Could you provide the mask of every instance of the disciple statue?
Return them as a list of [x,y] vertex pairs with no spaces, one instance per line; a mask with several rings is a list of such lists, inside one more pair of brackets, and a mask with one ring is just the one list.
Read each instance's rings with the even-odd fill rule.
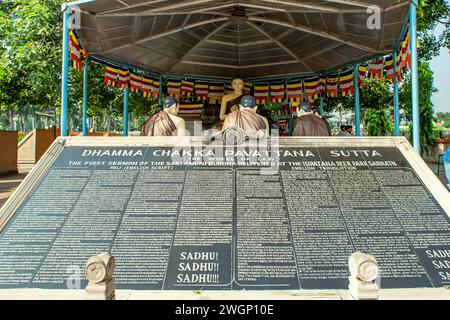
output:
[[223,121],[226,119],[227,115],[239,109],[239,103],[244,95],[243,91],[244,87],[244,83],[242,79],[234,79],[232,82],[232,88],[234,91],[224,96],[222,99],[220,114],[220,120]]
[[312,112],[310,105],[306,102],[302,103],[302,104],[298,114],[298,118],[294,120],[293,126],[294,126],[293,136],[331,136],[331,130],[329,126],[328,122],[319,115]]
[[235,112],[230,113],[226,118],[223,126],[223,130],[230,128],[238,128],[243,130],[247,134],[251,136],[253,135],[257,135],[259,136],[258,132],[262,132],[264,136],[268,137],[270,133],[270,129],[269,124],[267,119],[263,117],[256,113],[258,107],[256,104],[254,97],[247,95],[242,98],[240,102],[240,108]]
[[185,122],[183,118],[178,117],[179,105],[177,101],[174,97],[168,96],[164,103],[163,110],[153,116],[146,122],[142,128],[141,132],[141,136],[185,136]]

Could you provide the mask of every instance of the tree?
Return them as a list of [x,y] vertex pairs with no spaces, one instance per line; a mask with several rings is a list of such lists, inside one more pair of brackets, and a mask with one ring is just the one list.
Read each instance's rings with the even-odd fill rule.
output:
[[[0,2],[0,58],[0,111],[13,110],[24,114],[28,110],[42,111],[53,110],[59,115],[60,109],[62,51],[61,47],[62,39],[62,22],[61,5],[65,0],[18,0],[11,2]],[[123,113],[123,99],[121,90],[106,87],[103,82],[104,67],[94,64],[90,64],[88,106],[88,115],[92,117],[99,117],[109,113],[114,117],[121,117]],[[72,69],[69,78],[69,97],[72,128],[81,128],[82,103],[83,91],[83,73]],[[156,101],[146,99],[136,94],[130,94],[130,111],[138,115],[155,113]]]
[[442,113],[444,112],[438,112],[436,115],[436,121],[443,124],[441,125],[445,128],[450,128],[450,112]]
[[366,130],[369,136],[387,136],[392,135],[393,131],[393,127],[392,122],[390,119],[389,114],[386,110],[380,109],[374,109],[370,108],[366,110],[364,115],[363,122]]
[[0,2],[0,39],[2,39],[0,49],[0,107],[4,109],[11,108],[18,110],[24,106],[31,105],[38,109],[43,109],[53,106],[59,105],[61,70],[61,26],[60,1],[50,0],[44,2],[36,0],[19,0],[12,2]]
[[[435,138],[433,132],[434,128],[433,124],[434,118],[434,107],[431,99],[432,95],[438,90],[433,86],[434,80],[433,73],[428,62],[421,62],[419,65],[419,82],[420,86],[419,99],[420,136],[420,144],[422,150],[428,153],[431,146],[433,146]],[[411,119],[412,115],[412,106],[411,83],[411,75],[406,79],[400,93],[400,100],[401,106],[409,116]]]
[[[450,5],[448,0],[420,0],[419,2],[417,28],[418,26],[419,37],[421,46],[421,50],[419,52],[419,58],[423,61],[429,61],[435,56],[439,55],[440,48],[445,47],[445,46],[450,49]],[[439,36],[435,35],[435,30],[440,24],[444,29],[443,34]]]

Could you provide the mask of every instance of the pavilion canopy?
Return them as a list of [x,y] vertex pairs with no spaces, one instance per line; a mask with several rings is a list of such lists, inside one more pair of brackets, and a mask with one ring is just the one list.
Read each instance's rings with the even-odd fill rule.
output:
[[[237,76],[247,79],[259,77],[299,74],[317,73],[386,53],[392,53],[399,42],[403,25],[407,17],[409,0],[226,0],[151,0],[98,0],[78,5],[81,9],[81,28],[78,32],[83,46],[89,53],[119,61],[149,71],[174,74],[232,78]],[[370,30],[367,26],[369,15],[366,8],[375,4],[381,8],[381,29]]]

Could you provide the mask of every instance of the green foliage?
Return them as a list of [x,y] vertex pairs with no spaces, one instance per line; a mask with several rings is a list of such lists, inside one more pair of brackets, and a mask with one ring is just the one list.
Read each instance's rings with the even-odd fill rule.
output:
[[61,17],[60,8],[61,1],[49,0],[44,2],[39,0],[18,0],[8,3],[0,3],[0,49],[0,108],[5,109],[13,109],[19,111],[24,105],[31,105],[38,106],[43,109],[59,104],[61,64],[60,60],[61,52],[61,36],[62,30],[60,21]]
[[344,97],[341,96],[333,98],[328,97],[324,98],[324,111],[327,112],[331,112],[336,111],[341,113],[345,111],[349,111],[354,109],[354,100],[353,96],[348,96]]
[[18,135],[18,142],[21,142],[27,135],[28,134],[21,133],[19,134]]
[[390,84],[387,79],[382,79],[376,80],[366,79],[364,89],[360,91],[360,99],[361,105],[366,109],[381,110],[388,110],[393,109],[393,92]]
[[366,110],[363,120],[364,125],[367,132],[369,136],[388,136],[392,135],[393,131],[393,126],[387,111],[382,109],[374,109],[370,108]]
[[[434,145],[435,137],[433,132],[434,128],[433,121],[435,120],[433,115],[434,113],[434,107],[431,99],[433,94],[438,91],[433,84],[434,81],[433,72],[430,68],[429,63],[421,62],[419,65],[419,81],[420,85],[419,100],[419,107],[420,129],[421,134],[420,139],[421,149],[428,153],[430,149],[430,147]],[[411,120],[412,114],[412,106],[411,83],[411,74],[405,81],[400,92],[400,100],[401,106],[405,111]]]
[[268,112],[269,112],[272,118],[281,116],[282,107],[282,103],[276,103],[270,102],[262,106],[262,109]]
[[444,112],[440,112],[436,114],[436,121],[440,123],[441,123],[442,127],[445,128],[450,128],[450,112],[442,113]]
[[[419,0],[418,17],[418,29],[421,46],[419,53],[420,60],[428,61],[439,54],[440,48],[445,46],[450,49],[450,5],[448,0]],[[435,30],[440,24],[443,28],[443,34],[439,36],[435,35]]]
[[[22,114],[29,109],[40,111],[54,110],[60,115],[62,36],[62,22],[61,5],[65,0],[18,0],[11,2],[0,2],[0,111],[6,111],[13,110]],[[89,65],[89,75],[88,117],[104,117],[106,113],[116,118],[123,116],[123,96],[120,90],[106,87],[103,82],[104,72],[104,67],[94,64]],[[83,73],[72,69],[70,73],[69,84],[69,110],[71,127],[81,129],[81,120],[83,100]],[[130,94],[130,112],[138,116],[155,113],[157,101],[144,98],[137,94]],[[96,122],[103,122],[98,118]]]

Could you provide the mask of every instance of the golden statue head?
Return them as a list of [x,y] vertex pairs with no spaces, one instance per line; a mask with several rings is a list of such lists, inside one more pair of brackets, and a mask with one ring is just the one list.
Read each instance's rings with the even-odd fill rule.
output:
[[231,85],[232,89],[236,92],[242,92],[244,88],[244,83],[242,79],[237,78],[233,80]]

